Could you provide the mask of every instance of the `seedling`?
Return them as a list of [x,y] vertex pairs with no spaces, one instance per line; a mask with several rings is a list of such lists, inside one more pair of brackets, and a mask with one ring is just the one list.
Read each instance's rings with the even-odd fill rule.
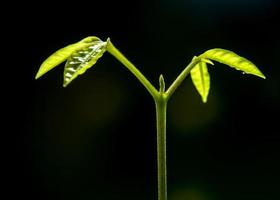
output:
[[203,102],[206,103],[210,87],[210,78],[207,67],[207,64],[214,65],[212,61],[216,61],[224,64],[248,74],[251,74],[266,79],[263,74],[253,63],[231,51],[219,48],[211,49],[198,56],[194,56],[192,60],[166,91],[165,83],[163,75],[159,75],[159,89],[156,89],[146,78],[112,43],[109,38],[105,42],[96,37],[92,36],[84,39],[78,42],[65,47],[57,51],[45,60],[42,64],[36,76],[37,79],[49,71],[63,62],[66,61],[64,72],[64,79],[63,86],[65,87],[74,80],[77,76],[82,74],[96,63],[99,58],[107,51],[123,64],[129,71],[133,73],[136,77],[148,91],[154,100],[156,109],[157,133],[157,167],[158,189],[158,200],[167,200],[167,181],[166,158],[166,111],[168,101],[172,95],[185,78],[190,74],[194,85],[201,97]]

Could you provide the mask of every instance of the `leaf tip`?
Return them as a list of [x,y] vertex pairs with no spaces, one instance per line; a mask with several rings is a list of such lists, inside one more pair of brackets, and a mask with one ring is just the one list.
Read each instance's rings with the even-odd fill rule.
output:
[[63,84],[63,88],[66,88],[73,80],[74,79],[76,78],[68,79],[70,78],[65,78],[64,76]]
[[36,80],[41,77],[38,75],[38,72],[35,77],[35,81]]
[[259,77],[263,79],[266,79],[266,77],[256,66],[257,72],[253,73],[251,73],[251,74]]
[[207,103],[208,95],[209,94],[202,96],[201,99],[202,97],[202,102],[205,103]]
[[35,78],[35,80],[39,79],[43,74],[43,72],[42,74],[40,70],[39,70],[36,75]]
[[210,59],[202,58],[201,57],[201,61],[207,63],[211,65],[215,65],[214,64]]
[[261,78],[266,79],[266,76],[265,75],[261,73],[259,76]]

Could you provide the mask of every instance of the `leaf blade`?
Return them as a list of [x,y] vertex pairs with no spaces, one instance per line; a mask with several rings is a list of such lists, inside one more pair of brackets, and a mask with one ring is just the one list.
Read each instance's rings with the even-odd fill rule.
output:
[[63,62],[66,61],[69,56],[71,56],[72,53],[82,48],[84,48],[90,45],[92,41],[99,40],[101,40],[100,39],[94,36],[89,36],[91,37],[87,37],[78,42],[67,46],[58,50],[49,56],[41,65],[35,77],[36,80],[46,73]]
[[199,62],[190,72],[192,81],[196,89],[200,95],[202,99],[202,100],[205,104],[207,101],[208,96],[210,88],[210,76],[208,72],[207,65],[205,62]]
[[100,40],[94,42],[89,46],[78,51],[72,54],[68,59],[65,65],[64,72],[64,78],[63,87],[65,87],[71,82],[79,75],[83,74],[88,69],[94,65],[101,56],[105,53],[107,45],[107,42],[104,42]]
[[246,73],[254,75],[260,77],[264,79],[266,78],[262,72],[250,61],[243,57],[242,57],[231,51],[219,48],[214,48],[216,49],[211,49],[202,54],[201,57],[202,58],[210,59],[227,65],[238,70],[240,70]]

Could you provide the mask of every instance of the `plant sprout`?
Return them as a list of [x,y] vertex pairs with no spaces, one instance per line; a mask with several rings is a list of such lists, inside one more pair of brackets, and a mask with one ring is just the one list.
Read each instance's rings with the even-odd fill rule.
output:
[[142,84],[148,91],[154,100],[156,109],[157,135],[157,168],[158,200],[167,200],[167,180],[166,157],[166,111],[168,101],[172,95],[185,78],[190,73],[193,84],[200,95],[204,103],[206,103],[210,88],[210,78],[207,67],[207,64],[214,65],[212,61],[216,61],[224,64],[248,74],[251,74],[259,77],[265,79],[265,77],[261,71],[250,61],[228,50],[217,48],[211,49],[198,56],[194,56],[192,60],[170,86],[166,91],[166,89],[163,75],[159,75],[159,89],[156,89],[146,78],[112,43],[109,38],[105,41],[103,41],[97,37],[93,36],[90,36],[76,43],[67,46],[57,51],[46,59],[42,64],[36,76],[37,79],[49,71],[63,62],[66,61],[64,69],[64,79],[63,86],[65,87],[71,83],[77,76],[82,74],[96,63],[99,58],[107,51],[123,64]]

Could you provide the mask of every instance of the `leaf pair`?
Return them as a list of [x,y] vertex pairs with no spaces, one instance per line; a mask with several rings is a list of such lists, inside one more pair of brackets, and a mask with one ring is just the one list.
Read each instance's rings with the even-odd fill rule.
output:
[[98,38],[93,36],[90,36],[76,43],[67,46],[57,51],[47,58],[42,64],[36,76],[36,80],[37,79],[49,71],[63,62],[67,60],[64,70],[64,79],[63,86],[65,87],[73,80],[79,75],[83,74],[88,68],[92,67],[103,54],[106,50],[107,42],[104,42]]
[[[107,49],[108,42],[110,43],[109,39],[105,42],[94,36],[90,36],[76,43],[67,46],[57,51],[46,59],[42,64],[36,76],[36,80],[37,79],[58,65],[65,61],[67,61],[65,65],[64,72],[64,79],[63,86],[65,87],[73,80],[79,75],[83,74],[86,70],[93,66],[97,61],[104,53]],[[207,98],[209,93],[210,87],[210,78],[207,67],[207,63],[214,65],[211,60],[219,62],[230,66],[238,70],[241,70],[246,73],[261,77],[265,79],[265,77],[262,73],[253,63],[246,59],[238,55],[233,52],[222,49],[217,48],[206,51],[198,57],[194,57],[200,61],[190,70],[192,80],[197,90],[201,96],[204,103],[207,102]]]
[[231,51],[223,49],[222,49],[217,48],[206,51],[206,52],[199,56],[200,60],[198,64],[194,66],[190,73],[191,73],[191,77],[194,85],[201,96],[203,103],[207,102],[207,98],[209,93],[210,87],[210,77],[208,71],[206,62],[213,65],[214,64],[210,61],[213,60],[222,63],[248,74],[251,74],[265,79],[265,76],[263,74],[253,63],[246,59],[238,55]]

